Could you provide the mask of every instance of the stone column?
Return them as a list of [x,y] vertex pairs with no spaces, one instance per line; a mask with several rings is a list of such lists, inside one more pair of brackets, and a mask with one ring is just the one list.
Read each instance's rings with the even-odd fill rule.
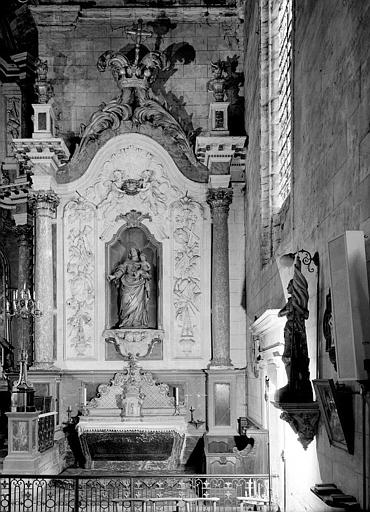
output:
[[[24,224],[15,226],[14,231],[17,238],[18,252],[18,291],[24,288],[31,289],[32,281],[32,265],[31,258],[32,226],[27,224]],[[17,320],[18,344],[15,348],[14,360],[16,364],[20,359],[22,349],[25,349],[30,362],[32,355],[31,337],[32,331],[32,319],[18,318]]]
[[51,190],[41,190],[32,192],[32,200],[35,212],[35,224],[36,228],[35,239],[35,297],[40,303],[41,316],[35,318],[34,364],[32,369],[49,369],[53,367],[53,304],[54,300],[53,279],[52,231],[52,220],[55,216],[56,208],[59,203],[59,197]]
[[229,206],[232,200],[232,189],[226,188],[210,188],[208,191],[207,201],[210,206],[213,224],[212,235],[212,343],[212,358],[210,364],[210,368],[215,367],[228,367],[232,366],[230,355],[230,309],[229,286],[229,265],[228,220]]

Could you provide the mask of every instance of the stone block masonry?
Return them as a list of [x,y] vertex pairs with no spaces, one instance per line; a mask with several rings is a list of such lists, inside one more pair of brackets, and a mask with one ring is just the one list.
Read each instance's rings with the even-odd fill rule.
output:
[[[83,16],[75,20],[69,31],[65,29],[66,21],[71,17],[71,13],[61,6],[53,6],[53,12],[48,13],[46,7],[34,8],[35,16],[39,23],[39,55],[48,61],[55,92],[55,106],[60,115],[59,127],[62,135],[69,137],[78,135],[80,125],[88,123],[88,117],[103,101],[107,102],[118,95],[118,91],[109,70],[101,74],[96,68],[96,63],[100,55],[107,50],[117,50],[132,42],[125,33],[135,20],[131,17],[114,19],[114,15],[94,19]],[[231,21],[225,20],[207,19],[207,23],[200,23],[199,19],[189,20],[178,14],[177,26],[163,37],[160,49],[163,50],[169,46],[177,43],[186,42],[193,46],[195,51],[195,60],[185,65],[180,61],[176,62],[174,69],[169,75],[160,77],[158,92],[161,98],[175,115],[181,108],[183,120],[187,116],[187,128],[208,130],[208,106],[211,99],[207,91],[207,83],[211,75],[209,62],[235,55],[240,56],[240,70],[242,66],[242,26],[235,15]],[[154,50],[155,35],[142,43]],[[152,22],[153,18],[147,19],[141,14],[145,23]],[[224,35],[220,36],[221,27]]]
[[[262,106],[259,101],[259,94],[266,85],[266,77],[260,77],[259,47],[261,30],[257,1],[247,8],[245,27],[249,36],[245,38],[246,98],[246,131],[250,135],[246,166],[247,191],[245,207],[246,217],[246,279],[247,315],[251,322],[267,309],[282,307],[285,303],[284,288],[277,263],[279,255],[303,248],[320,255],[319,319],[316,314],[315,281],[310,277],[309,328],[307,332],[309,356],[314,360],[317,346],[320,354],[318,371],[321,378],[338,378],[325,350],[325,341],[322,335],[322,319],[325,307],[325,297],[330,286],[330,276],[327,242],[347,230],[363,230],[367,237],[370,233],[370,183],[368,170],[370,166],[369,135],[370,104],[369,99],[370,77],[369,27],[370,23],[370,5],[366,2],[328,0],[324,2],[295,2],[293,56],[293,103],[292,190],[284,227],[280,233],[280,242],[274,254],[269,254],[262,260],[261,253],[266,255],[265,247],[270,247],[272,234],[268,230],[270,219],[263,217],[268,206],[269,176],[261,182],[261,163],[267,155],[260,154],[260,138],[266,136],[265,126],[260,124]],[[356,434],[354,456],[330,445],[323,424],[318,434],[316,452],[304,454],[310,474],[301,475],[301,481],[307,478],[307,490],[315,477],[324,482],[335,482],[345,492],[362,500],[362,456],[369,458],[369,454],[361,454],[361,436]],[[278,437],[270,441],[288,454],[286,461],[288,494],[287,510],[299,510],[305,490],[295,482],[294,473],[299,466],[293,455],[294,446],[280,446]],[[357,433],[361,420],[361,401],[354,401],[353,406],[355,429]],[[259,405],[255,399],[252,382],[249,409],[250,414],[260,417]],[[317,511],[315,506],[308,493],[306,505]],[[318,341],[315,327],[317,321],[320,328]],[[358,387],[353,383],[353,391],[358,392]],[[299,467],[305,464],[301,457]]]

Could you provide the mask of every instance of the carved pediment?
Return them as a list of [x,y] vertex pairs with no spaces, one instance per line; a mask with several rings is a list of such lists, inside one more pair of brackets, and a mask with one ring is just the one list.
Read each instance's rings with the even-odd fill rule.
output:
[[109,384],[101,384],[98,388],[97,396],[90,401],[85,408],[84,415],[88,415],[90,419],[95,416],[98,417],[116,417],[120,415],[125,418],[130,415],[126,409],[126,400],[135,396],[140,401],[141,415],[169,416],[173,415],[175,409],[174,398],[169,396],[169,388],[166,384],[157,382],[153,377],[151,372],[143,370],[137,363],[136,359],[132,356],[130,356],[128,368],[121,372],[117,372]]

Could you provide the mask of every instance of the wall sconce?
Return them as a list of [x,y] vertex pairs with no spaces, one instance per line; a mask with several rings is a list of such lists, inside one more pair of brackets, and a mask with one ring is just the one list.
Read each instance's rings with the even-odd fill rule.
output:
[[287,267],[291,267],[295,260],[295,256],[298,254],[302,254],[301,262],[307,267],[308,271],[312,273],[315,269],[310,265],[314,264],[319,269],[319,255],[316,251],[312,257],[310,252],[304,249],[301,249],[294,253],[289,253],[285,254],[280,257],[280,262],[282,266]]

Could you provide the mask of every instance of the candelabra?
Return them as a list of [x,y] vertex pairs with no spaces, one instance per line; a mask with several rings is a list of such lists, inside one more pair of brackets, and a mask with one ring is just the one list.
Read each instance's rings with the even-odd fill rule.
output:
[[174,396],[174,414],[172,415],[176,416],[181,414],[180,408],[179,395],[179,388],[176,386],[175,385],[173,394]]
[[9,317],[13,317],[21,319],[22,323],[22,329],[21,352],[19,364],[19,375],[18,382],[14,383],[12,390],[11,401],[11,407],[13,412],[31,412],[35,410],[34,401],[34,390],[32,386],[28,384],[27,371],[27,361],[28,357],[25,345],[25,322],[35,317],[40,317],[42,313],[40,309],[40,302],[31,297],[31,291],[24,286],[22,290],[15,290],[12,295],[11,301],[7,301],[6,306],[6,312]]
[[25,350],[25,327],[26,321],[28,321],[32,318],[36,318],[42,315],[40,308],[40,301],[36,301],[34,296],[32,297],[29,289],[24,285],[23,289],[19,290],[14,290],[12,294],[11,301],[6,301],[6,313],[11,318],[13,317],[21,319],[22,323],[22,329],[21,350]]
[[199,419],[197,420],[194,419],[194,413],[195,409],[192,407],[191,406],[189,410],[190,412],[191,418],[189,422],[188,423],[193,425],[197,429],[205,423],[205,421]]
[[27,289],[25,285],[21,291],[17,290],[13,291],[12,301],[7,301],[6,308],[7,315],[10,317],[15,317],[20,318],[23,320],[27,320],[33,317],[38,317],[42,315],[40,308],[40,301],[36,301],[34,296],[33,298],[29,289]]
[[65,424],[69,425],[74,424],[74,420],[72,418],[72,407],[69,405],[67,408],[67,422]]

